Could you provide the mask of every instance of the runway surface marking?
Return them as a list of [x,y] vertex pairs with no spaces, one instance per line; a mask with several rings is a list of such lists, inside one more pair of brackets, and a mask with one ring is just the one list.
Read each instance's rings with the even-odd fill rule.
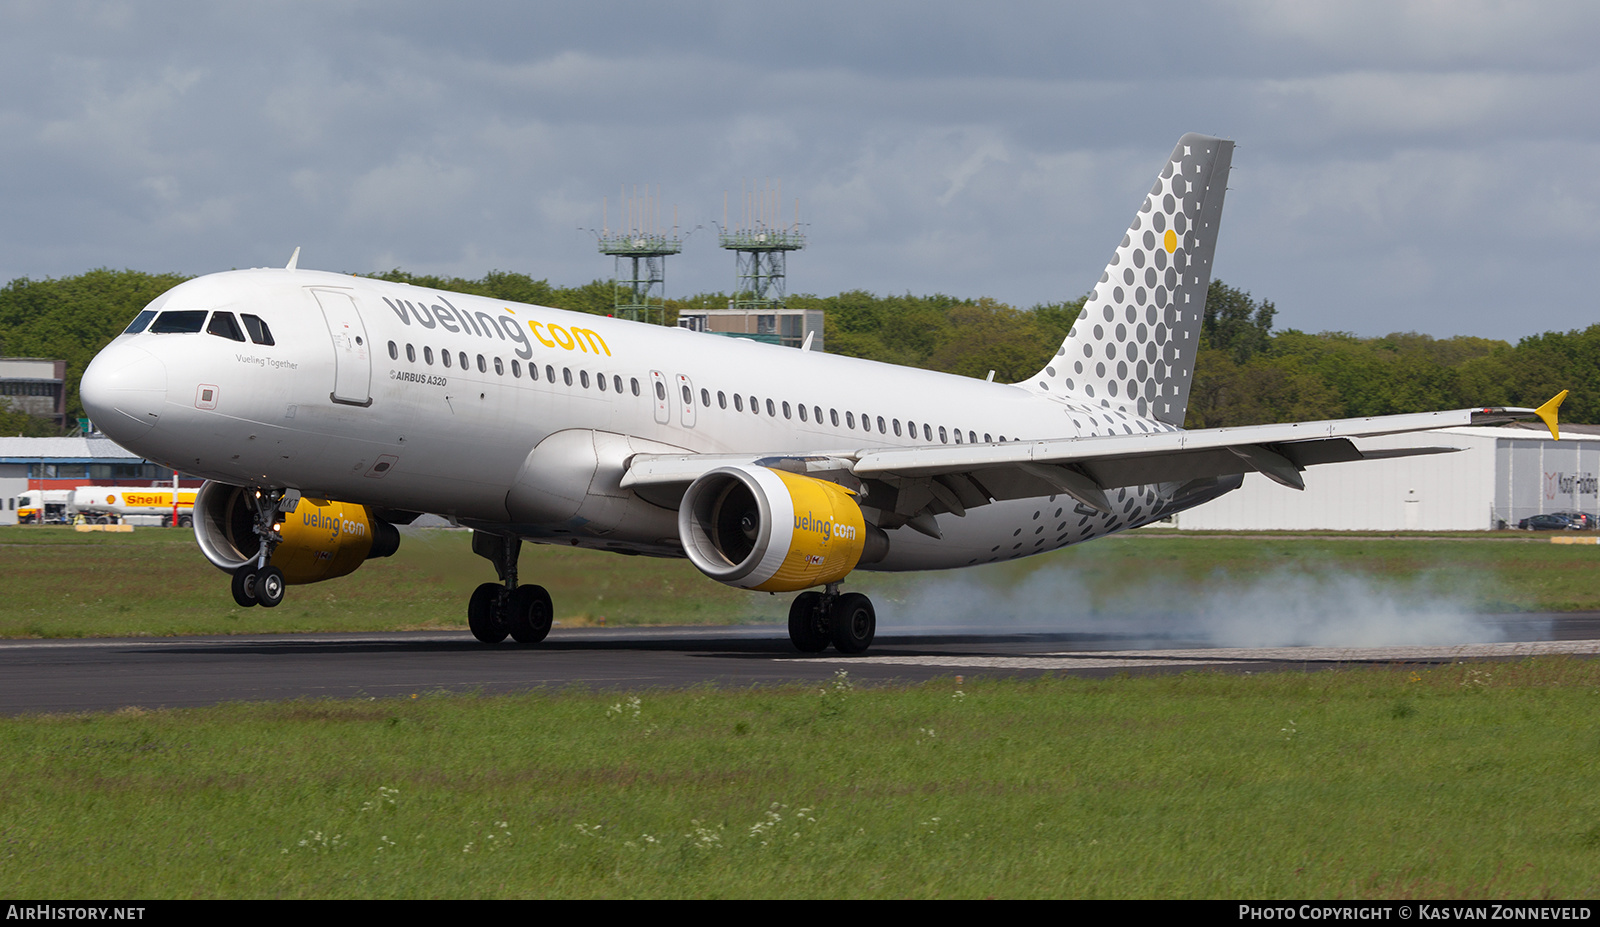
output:
[[[1064,652],[1047,653],[1030,656],[896,655],[837,657],[838,661],[859,664],[935,666],[957,668],[1053,669],[1089,669],[1162,666],[1194,666],[1249,663],[1354,662],[1433,662],[1470,658],[1499,658],[1554,654],[1600,655],[1600,640],[1518,642],[1440,646],[1399,646],[1376,648],[1345,648],[1311,647]],[[791,662],[797,658],[778,658],[777,662]]]

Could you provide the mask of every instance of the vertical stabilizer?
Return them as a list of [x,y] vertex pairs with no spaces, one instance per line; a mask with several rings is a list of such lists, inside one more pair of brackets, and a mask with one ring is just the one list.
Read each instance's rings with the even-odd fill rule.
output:
[[1055,357],[1042,371],[1017,386],[1182,427],[1186,410],[1233,147],[1233,142],[1189,133],[1180,139]]

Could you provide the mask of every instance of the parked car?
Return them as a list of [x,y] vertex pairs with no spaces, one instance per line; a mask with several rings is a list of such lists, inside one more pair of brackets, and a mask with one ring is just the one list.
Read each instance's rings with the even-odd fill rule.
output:
[[1577,528],[1569,516],[1565,514],[1549,513],[1534,515],[1519,521],[1518,528],[1524,530],[1568,530]]
[[1567,517],[1571,523],[1571,528],[1578,530],[1594,530],[1597,526],[1597,519],[1595,515],[1581,512],[1571,511],[1567,512],[1559,512],[1554,514]]

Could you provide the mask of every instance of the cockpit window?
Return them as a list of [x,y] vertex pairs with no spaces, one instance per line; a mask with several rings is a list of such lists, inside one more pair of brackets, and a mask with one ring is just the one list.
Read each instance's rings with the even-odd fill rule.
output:
[[212,314],[211,322],[207,327],[207,333],[241,342],[245,341],[245,337],[231,312],[217,311]]
[[143,332],[153,318],[158,314],[153,310],[146,309],[140,312],[125,330],[125,334],[133,334]]
[[149,333],[198,333],[203,329],[208,312],[204,310],[174,310],[161,312],[149,329]]
[[253,342],[262,345],[271,346],[275,343],[269,328],[265,322],[256,315],[248,314],[241,314],[241,319]]

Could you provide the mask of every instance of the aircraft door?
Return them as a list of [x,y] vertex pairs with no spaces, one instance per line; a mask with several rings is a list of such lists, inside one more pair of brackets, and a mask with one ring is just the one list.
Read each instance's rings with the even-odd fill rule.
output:
[[655,421],[659,424],[669,424],[673,399],[669,396],[665,375],[659,371],[652,370],[650,374],[651,384],[651,394],[654,405],[654,413]]
[[363,322],[352,297],[344,291],[312,289],[321,308],[331,337],[335,358],[335,379],[330,398],[337,403],[369,407],[372,402],[370,395],[371,364],[370,351]]
[[696,413],[694,395],[692,384],[687,376],[679,374],[675,376],[677,391],[674,397],[680,407],[682,425],[687,428],[694,428]]

